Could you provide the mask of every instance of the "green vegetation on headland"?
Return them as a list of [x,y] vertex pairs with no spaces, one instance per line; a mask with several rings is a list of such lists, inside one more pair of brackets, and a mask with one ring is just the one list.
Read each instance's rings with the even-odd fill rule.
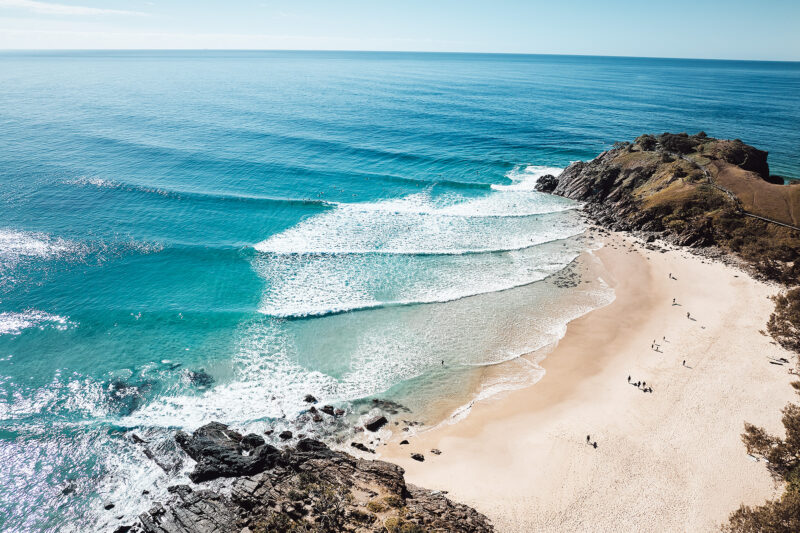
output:
[[[770,176],[766,153],[736,140],[718,140],[701,133],[695,135],[679,134],[643,135],[631,142],[618,143],[592,161],[572,163],[559,177],[544,176],[536,188],[585,202],[585,212],[599,224],[614,230],[638,233],[649,242],[657,238],[722,257],[735,257],[758,277],[785,285],[785,290],[774,298],[776,306],[767,324],[767,331],[784,348],[800,354],[800,192],[800,183],[785,186],[783,177]],[[756,507],[743,506],[732,514],[723,530],[729,532],[787,533],[800,531],[800,405],[790,404],[783,409],[784,438],[771,435],[761,428],[746,423],[742,437],[748,452],[767,461],[770,472],[785,483],[784,496]],[[800,394],[800,381],[792,385]]]

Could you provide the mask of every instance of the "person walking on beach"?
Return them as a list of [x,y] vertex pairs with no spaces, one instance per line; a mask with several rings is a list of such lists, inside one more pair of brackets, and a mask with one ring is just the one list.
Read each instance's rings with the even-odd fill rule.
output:
[[590,435],[587,435],[586,440],[588,445],[589,442],[590,444]]
[[627,379],[627,381],[630,385],[631,378],[630,374]]
[[673,306],[676,305],[676,298],[673,298],[672,300],[672,304]]
[[690,314],[691,313],[687,312],[687,318],[690,319],[691,317],[690,318]]
[[686,361],[684,360],[683,359],[682,366],[684,366],[685,368],[686,364],[685,365]]

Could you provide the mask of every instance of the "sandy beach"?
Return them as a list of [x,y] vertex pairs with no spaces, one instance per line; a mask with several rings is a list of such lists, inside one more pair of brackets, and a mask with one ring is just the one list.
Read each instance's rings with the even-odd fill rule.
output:
[[[616,301],[570,323],[566,335],[542,363],[547,374],[535,385],[476,403],[467,418],[455,424],[445,424],[411,437],[409,445],[398,445],[401,434],[381,450],[381,458],[401,464],[410,483],[448,492],[449,497],[486,513],[499,531],[714,531],[740,503],[758,504],[780,492],[762,464],[747,455],[740,438],[745,420],[778,433],[782,406],[793,399],[788,366],[770,364],[768,357],[793,359],[761,332],[773,307],[768,297],[779,289],[757,281],[735,268],[700,258],[681,250],[652,251],[621,233],[601,236],[606,245],[596,253],[606,271],[601,274],[616,290]],[[654,390],[648,394],[627,381],[628,375],[633,382],[644,381]],[[424,463],[410,459],[412,451],[425,454]],[[443,452],[438,456],[429,452],[436,447]],[[598,448],[586,444],[587,434]]]

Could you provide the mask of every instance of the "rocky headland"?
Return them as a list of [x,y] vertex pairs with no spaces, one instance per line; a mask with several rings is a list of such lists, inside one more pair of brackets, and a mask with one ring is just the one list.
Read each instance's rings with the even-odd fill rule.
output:
[[[213,533],[322,532],[397,532],[410,533],[428,531],[488,532],[494,529],[485,516],[467,506],[451,502],[443,493],[419,488],[405,482],[403,469],[391,463],[356,458],[312,439],[300,439],[295,446],[276,448],[258,434],[243,435],[216,421],[201,427],[191,435],[179,431],[174,438],[182,450],[197,463],[189,477],[193,483],[169,487],[170,498],[156,504],[133,525],[118,528],[117,532],[152,533]],[[209,483],[220,478],[233,478],[232,483]]]
[[745,144],[739,140],[723,140],[712,138],[702,132],[695,135],[679,134],[643,135],[630,142],[621,142],[589,162],[574,162],[559,177],[543,176],[537,185],[538,190],[586,202],[585,211],[594,221],[611,230],[636,232],[648,240],[661,239],[679,245],[714,252],[731,253],[754,269],[759,276],[792,285],[800,278],[800,224],[800,184],[784,185],[784,177],[770,175],[766,152]]

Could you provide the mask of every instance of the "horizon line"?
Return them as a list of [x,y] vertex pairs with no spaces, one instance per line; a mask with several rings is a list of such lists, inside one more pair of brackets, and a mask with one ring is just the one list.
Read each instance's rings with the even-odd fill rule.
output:
[[0,48],[0,53],[9,52],[295,52],[362,53],[411,54],[481,55],[547,56],[634,59],[694,60],[705,61],[795,63],[800,63],[800,59],[752,59],[730,58],[697,57],[644,56],[566,53],[520,52],[477,52],[455,51],[415,50],[376,50],[354,49],[323,49],[259,48],[248,49],[244,48],[131,48]]

